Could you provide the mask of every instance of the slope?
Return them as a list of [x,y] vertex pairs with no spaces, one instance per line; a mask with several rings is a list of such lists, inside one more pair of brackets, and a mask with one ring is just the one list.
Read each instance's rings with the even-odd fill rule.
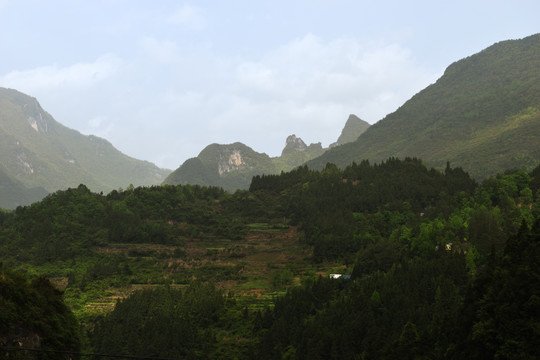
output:
[[[238,189],[247,189],[250,185],[252,177],[256,175],[277,174],[283,171],[289,171],[323,154],[327,149],[322,147],[321,142],[308,145],[300,138],[295,135],[291,135],[287,137],[285,145],[280,156],[271,158],[263,153],[258,153],[249,147],[241,143],[236,143],[227,145],[213,144],[208,146],[195,158],[189,159],[165,179],[164,184],[192,184],[217,186],[229,191],[234,191]],[[357,139],[370,125],[351,113],[337,142],[330,145],[331,148]]]
[[9,177],[6,171],[0,165],[0,208],[7,209],[13,209],[18,206],[32,203],[38,201],[47,195],[48,193],[44,188],[40,187],[31,189],[27,188],[19,182]]
[[342,166],[364,159],[378,162],[390,157],[420,157],[431,165],[442,168],[447,161],[462,167],[476,178],[484,178],[511,168],[525,167],[528,171],[540,162],[540,72],[540,33],[520,40],[509,40],[498,43],[474,55],[450,65],[439,80],[417,94],[396,111],[372,126],[354,142],[333,149],[307,164],[312,167],[321,168],[328,162]]
[[332,144],[330,147],[341,145],[348,143],[353,142],[363,133],[369,128],[370,124],[362,120],[355,115],[351,114],[348,119],[336,143]]
[[263,153],[259,153],[247,146],[237,141],[236,143],[224,145],[220,144],[212,144],[203,149],[197,157],[189,159],[182,164],[179,168],[174,171],[164,180],[163,184],[195,184],[221,187],[229,191],[234,191],[238,189],[246,189],[249,185],[253,176],[260,173],[274,173],[275,171],[270,157]]
[[239,142],[225,145],[219,144],[212,144],[203,149],[197,157],[189,159],[167,177],[163,183],[172,185],[183,184],[194,184],[210,186],[217,186],[231,192],[241,189],[248,189],[253,176],[265,174],[276,174],[282,171],[288,171],[317,156],[321,155],[324,151],[320,143],[307,145],[298,137],[292,135],[287,138],[285,147],[280,157],[270,158],[266,153],[258,153],[248,146]]
[[11,178],[19,181],[27,187],[42,187],[50,192],[76,186],[83,183],[95,191],[108,191],[131,184],[138,185],[148,185],[159,184],[169,172],[148,162],[134,159],[121,153],[105,140],[94,136],[85,136],[56,122],[51,115],[44,111],[36,99],[11,89],[0,88],[0,163]]

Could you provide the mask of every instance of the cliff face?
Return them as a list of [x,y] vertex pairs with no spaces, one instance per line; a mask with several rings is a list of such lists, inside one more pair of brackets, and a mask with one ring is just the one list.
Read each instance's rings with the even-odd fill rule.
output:
[[282,152],[281,156],[291,153],[298,152],[302,152],[306,150],[307,146],[302,139],[297,137],[293,134],[293,135],[288,136],[286,140],[286,144]]

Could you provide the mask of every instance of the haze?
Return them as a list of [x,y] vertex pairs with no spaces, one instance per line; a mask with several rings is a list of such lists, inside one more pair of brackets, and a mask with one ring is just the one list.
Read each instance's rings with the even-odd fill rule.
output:
[[321,141],[325,147],[336,140],[349,114],[353,113],[371,123],[378,121],[439,77],[450,63],[477,52],[499,41],[520,38],[540,32],[540,1],[462,1],[444,2],[422,1],[387,1],[369,2],[349,0],[255,1],[58,1],[0,0],[0,86],[14,88],[38,99],[43,107],[58,121],[85,134],[94,134],[105,138],[121,151],[136,158],[152,161],[159,166],[174,169],[188,158],[196,156],[207,144],[241,142],[273,157],[279,155],[289,134],[295,134],[308,143]]

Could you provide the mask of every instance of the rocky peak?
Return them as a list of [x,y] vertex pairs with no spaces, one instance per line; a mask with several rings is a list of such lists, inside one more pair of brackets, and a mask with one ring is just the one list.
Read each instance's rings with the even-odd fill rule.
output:
[[34,131],[43,133],[47,133],[49,130],[49,125],[52,120],[51,116],[45,111],[43,109],[36,98],[27,95],[13,89],[0,88],[0,97],[7,99],[22,110],[24,117]]
[[336,143],[331,144],[330,147],[333,147],[347,143],[355,141],[359,136],[369,128],[370,124],[362,120],[355,115],[351,114],[348,119]]
[[286,140],[286,145],[282,152],[282,156],[288,153],[297,152],[302,152],[306,150],[307,146],[301,138],[297,137],[293,134],[293,135],[288,136]]

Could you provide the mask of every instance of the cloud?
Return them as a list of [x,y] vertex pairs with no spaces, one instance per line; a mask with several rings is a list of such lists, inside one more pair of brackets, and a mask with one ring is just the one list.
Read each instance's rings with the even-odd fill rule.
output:
[[100,57],[94,62],[79,63],[64,67],[60,67],[56,65],[44,66],[28,70],[10,72],[0,78],[0,82],[1,86],[12,87],[31,94],[45,90],[50,91],[59,88],[75,87],[76,88],[86,88],[102,81],[114,75],[120,66],[122,61],[114,55],[108,54]]
[[395,110],[417,92],[435,80],[437,75],[425,70],[416,64],[411,52],[400,44],[380,42],[363,42],[349,38],[325,40],[313,35],[307,35],[275,49],[259,59],[243,60],[236,64],[231,87],[232,95],[224,97],[228,106],[214,118],[215,128],[225,132],[227,128],[218,124],[235,124],[237,134],[254,144],[260,144],[262,150],[278,155],[286,136],[293,133],[301,137],[307,142],[322,142],[325,147],[336,140],[349,114],[353,113],[372,124]]
[[14,71],[0,77],[0,86],[13,87],[36,97],[57,120],[84,133],[105,137],[129,156],[156,162],[160,166],[174,169],[189,157],[196,156],[207,144],[243,142],[257,151],[275,156],[280,154],[288,135],[295,134],[308,143],[321,141],[325,147],[336,140],[349,114],[354,113],[364,120],[374,123],[393,111],[417,92],[435,80],[436,76],[417,65],[410,51],[399,44],[382,42],[364,42],[351,38],[323,39],[313,35],[307,35],[270,50],[258,57],[243,55],[228,56],[205,47],[185,49],[182,44],[154,36],[141,38],[138,55],[126,61],[114,55],[104,55],[92,62],[84,62],[62,67],[54,65],[21,71]]
[[201,9],[190,5],[185,4],[183,7],[177,10],[171,15],[168,17],[167,22],[171,24],[184,26],[183,27],[195,30],[200,30],[205,28],[206,24],[206,20],[202,13]]
[[[295,40],[269,54],[259,61],[242,62],[237,68],[238,92],[246,94],[257,94],[262,101],[269,98],[282,101],[295,101],[298,105],[314,103],[337,103],[350,106],[352,111],[358,111],[362,109],[370,109],[367,113],[359,114],[372,122],[377,121],[426,84],[433,80],[433,75],[416,66],[408,50],[396,44],[364,44],[354,39],[338,39],[326,42],[312,35],[308,35],[303,38]],[[372,111],[375,103],[379,111]]]
[[145,54],[155,61],[163,64],[168,63],[172,63],[178,56],[178,48],[175,42],[164,40],[161,41],[151,37],[143,37],[141,40],[141,46]]
[[[146,57],[129,64],[125,77],[132,79],[134,90],[122,108],[116,108],[115,130],[122,129],[122,136],[111,133],[111,141],[132,156],[156,161],[160,166],[175,168],[188,158],[195,156],[210,143],[231,143],[240,141],[260,152],[275,156],[280,154],[287,136],[294,133],[308,143],[321,141],[325,147],[336,140],[349,114],[354,113],[364,120],[374,123],[393,111],[417,92],[435,80],[437,76],[417,65],[411,51],[399,44],[380,42],[364,42],[349,38],[325,40],[313,35],[307,35],[269,51],[258,59],[238,56],[226,56],[206,50],[184,54],[178,45],[172,42],[147,37],[141,42]],[[129,125],[121,125],[121,116],[129,118]],[[141,79],[137,74],[145,74]]]
[[104,115],[98,115],[88,120],[86,129],[82,130],[83,134],[94,135],[104,138],[108,138],[114,132],[115,128],[114,124],[110,122],[109,118]]

